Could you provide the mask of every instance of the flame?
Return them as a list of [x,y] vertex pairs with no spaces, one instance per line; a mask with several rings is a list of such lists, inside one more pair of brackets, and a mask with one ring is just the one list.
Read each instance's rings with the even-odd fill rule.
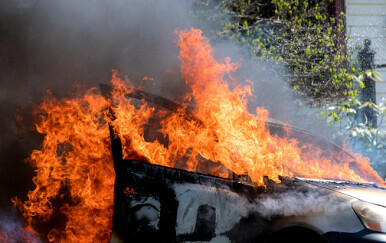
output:
[[[33,226],[41,235],[45,233],[48,241],[63,242],[99,242],[108,241],[112,226],[113,189],[115,177],[110,145],[108,123],[112,125],[116,135],[121,138],[124,158],[141,160],[154,164],[185,169],[191,171],[201,171],[223,177],[230,177],[232,173],[239,175],[247,174],[256,185],[262,185],[265,176],[279,183],[278,175],[291,177],[295,175],[314,178],[343,179],[357,181],[373,181],[383,185],[383,180],[371,169],[368,158],[355,159],[347,153],[324,149],[319,149],[312,145],[302,145],[294,138],[282,138],[271,134],[266,125],[268,111],[263,108],[256,108],[256,115],[247,111],[247,100],[252,94],[250,83],[238,84],[231,74],[238,69],[239,64],[233,63],[227,58],[219,62],[213,56],[213,51],[207,38],[203,37],[200,29],[177,31],[180,52],[181,74],[192,91],[185,95],[183,104],[174,112],[158,109],[145,102],[126,98],[135,88],[128,79],[122,80],[116,71],[113,71],[112,81],[113,89],[111,102],[114,108],[114,119],[110,119],[105,113],[106,100],[93,88],[83,95],[78,95],[74,98],[58,100],[50,95],[36,109],[40,117],[36,125],[37,130],[44,135],[42,149],[33,151],[28,161],[37,169],[33,181],[37,187],[28,193],[28,200],[24,202],[14,198],[14,203],[19,206],[28,224]],[[194,103],[193,117],[188,108]],[[128,187],[127,193],[133,193]]]
[[[116,132],[123,142],[123,151],[126,158],[140,157],[151,163],[173,167],[178,167],[191,171],[196,171],[206,161],[210,161],[220,164],[224,167],[206,168],[206,173],[227,177],[230,171],[238,175],[246,174],[258,185],[263,185],[263,179],[265,175],[279,183],[278,175],[291,177],[295,175],[304,177],[364,181],[371,180],[383,185],[383,181],[371,168],[368,158],[361,158],[355,159],[347,153],[327,148],[323,150],[312,145],[300,145],[296,139],[284,138],[271,135],[266,126],[268,111],[263,108],[257,108],[255,115],[247,111],[247,98],[252,95],[248,80],[245,85],[236,85],[232,90],[226,79],[236,81],[231,75],[239,66],[227,58],[220,62],[214,59],[213,52],[208,39],[202,36],[201,30],[193,29],[189,31],[177,31],[180,50],[181,72],[186,84],[191,88],[191,92],[185,96],[185,104],[176,112],[162,116],[159,131],[167,141],[166,145],[157,139],[150,141],[146,139],[144,126],[153,115],[160,117],[156,110],[145,103],[138,108],[125,98],[126,94],[132,92],[131,88],[125,88],[124,82],[115,74],[113,78],[115,103],[117,103],[116,118],[113,122]],[[190,101],[195,101],[194,115],[199,120],[187,120],[187,106]]]
[[[46,98],[42,104],[36,109],[41,115],[36,127],[39,132],[45,135],[42,149],[33,151],[28,161],[36,168],[36,175],[33,179],[36,189],[28,193],[29,200],[23,203],[17,199],[13,200],[21,209],[29,225],[33,225],[45,223],[49,225],[47,240],[58,242],[102,242],[108,240],[112,225],[113,188],[115,178],[109,143],[109,133],[105,117],[105,101],[100,95],[95,94],[95,90],[91,90],[83,97],[70,99],[58,100],[52,97]],[[51,224],[56,225],[54,221],[63,221],[62,225],[51,228]]]

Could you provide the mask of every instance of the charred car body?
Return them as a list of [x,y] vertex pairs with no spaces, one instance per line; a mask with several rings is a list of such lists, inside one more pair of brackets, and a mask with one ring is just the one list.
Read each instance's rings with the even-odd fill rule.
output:
[[[112,126],[110,130],[116,176],[112,242],[293,242],[386,242],[386,189],[371,183],[356,183],[344,181],[322,180],[298,178],[281,178],[281,183],[276,183],[266,178],[265,187],[258,187],[245,176],[237,176],[227,179],[195,172],[191,172],[175,168],[171,168],[123,158],[121,141],[114,133]],[[178,108],[177,104],[163,98],[142,91],[134,90],[130,97],[157,104],[172,111]],[[292,134],[296,139],[317,141],[318,146],[341,151],[340,147],[324,139],[299,129],[291,128]],[[282,124],[269,122],[265,124],[271,133],[283,137],[286,133],[286,129]],[[105,97],[110,98],[111,86],[101,85],[101,90]]]

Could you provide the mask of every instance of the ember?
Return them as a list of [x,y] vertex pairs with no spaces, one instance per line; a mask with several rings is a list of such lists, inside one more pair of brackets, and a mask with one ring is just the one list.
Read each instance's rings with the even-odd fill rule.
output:
[[[108,122],[123,142],[123,154],[126,159],[132,158],[164,166],[181,168],[190,171],[196,171],[210,161],[222,166],[206,168],[207,172],[222,177],[227,177],[232,173],[239,175],[248,175],[256,185],[263,185],[263,177],[268,176],[272,181],[280,182],[278,175],[290,177],[294,176],[362,181],[371,181],[382,184],[383,180],[372,170],[367,158],[355,159],[347,154],[336,154],[332,151],[320,151],[310,145],[300,145],[296,139],[287,139],[271,135],[266,126],[268,111],[263,108],[257,108],[256,115],[249,112],[246,107],[248,98],[252,95],[250,84],[230,86],[226,80],[235,81],[231,75],[239,66],[235,63],[231,63],[229,57],[220,62],[215,60],[208,39],[202,36],[201,30],[177,31],[180,50],[181,74],[192,91],[185,95],[185,102],[173,112],[159,111],[145,102],[135,103],[133,99],[127,99],[126,95],[133,92],[133,86],[129,81],[120,79],[117,70],[113,72],[112,82],[113,88],[112,96],[114,119],[106,115],[104,98],[93,88],[84,95],[69,99],[58,100],[48,95],[35,113],[41,118],[36,125],[37,130],[45,136],[42,149],[33,151],[28,161],[36,168],[35,190],[28,193],[29,200],[25,202],[15,199],[14,203],[19,206],[29,226],[33,226],[41,235],[45,234],[48,241],[69,242],[99,242],[108,241],[111,232],[114,182],[115,177],[111,152]],[[159,120],[158,135],[150,139],[146,136],[146,127],[154,116]],[[196,119],[185,119],[192,116],[188,108],[192,104],[196,106],[192,113]],[[127,187],[124,193],[133,194],[134,190]]]

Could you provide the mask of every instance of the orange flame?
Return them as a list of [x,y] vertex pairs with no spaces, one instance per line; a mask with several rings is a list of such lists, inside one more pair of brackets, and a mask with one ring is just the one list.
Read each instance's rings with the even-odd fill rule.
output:
[[144,125],[156,111],[145,104],[138,109],[123,97],[132,90],[125,88],[122,81],[115,75],[112,81],[116,88],[114,93],[115,101],[118,105],[116,112],[117,119],[112,123],[124,143],[124,156],[129,159],[134,154],[144,158],[151,163],[173,167],[177,166],[194,172],[205,160],[219,163],[228,170],[208,172],[214,174],[227,177],[229,170],[239,175],[246,174],[258,185],[262,185],[264,176],[278,182],[278,175],[290,177],[294,175],[315,178],[343,179],[357,181],[364,181],[371,180],[383,185],[383,180],[371,169],[368,159],[355,159],[346,153],[332,151],[324,151],[310,145],[299,146],[297,140],[277,137],[270,134],[266,127],[268,111],[262,108],[257,108],[256,115],[249,113],[246,107],[247,99],[251,94],[250,85],[239,85],[231,90],[225,78],[233,79],[230,74],[238,68],[238,64],[231,63],[229,57],[220,63],[213,58],[213,51],[209,44],[209,40],[202,36],[202,30],[178,31],[182,76],[193,91],[185,96],[186,101],[195,101],[196,106],[194,114],[201,122],[185,120],[187,104],[177,112],[163,117],[158,130],[169,140],[166,145],[157,140],[151,141],[146,140]]
[[[117,136],[122,140],[124,157],[143,160],[149,163],[195,171],[202,171],[227,178],[231,172],[239,175],[246,174],[258,185],[263,185],[263,177],[267,176],[274,181],[279,182],[278,175],[290,177],[294,175],[315,178],[343,179],[358,181],[373,181],[384,185],[382,179],[371,169],[368,159],[362,158],[356,160],[347,154],[318,149],[310,145],[300,145],[296,139],[282,138],[270,134],[266,126],[268,111],[262,108],[257,108],[256,115],[249,113],[246,107],[248,97],[252,95],[250,85],[236,85],[231,89],[226,80],[236,81],[231,75],[239,66],[227,58],[221,62],[215,60],[208,39],[202,36],[202,32],[196,29],[178,31],[182,76],[192,91],[185,96],[185,102],[177,112],[170,112],[157,109],[143,102],[127,99],[126,94],[132,92],[133,85],[127,80],[121,80],[116,71],[113,72],[112,83],[114,88],[112,96],[115,119],[110,121],[105,114],[105,100],[93,89],[78,98],[58,100],[52,97],[46,98],[39,107],[40,120],[36,125],[38,131],[45,135],[42,149],[33,151],[29,161],[36,169],[37,176],[33,179],[36,186],[35,190],[28,193],[29,200],[23,203],[17,199],[13,200],[21,209],[29,225],[50,224],[56,220],[61,221],[58,225],[48,230],[47,240],[62,242],[95,242],[108,241],[112,225],[112,217],[114,174],[107,122],[113,126]],[[195,103],[194,115],[197,119],[186,119],[189,105]],[[47,231],[42,227],[35,226],[41,234]]]
[[33,151],[29,161],[36,169],[36,175],[33,180],[36,186],[35,190],[28,193],[29,200],[23,204],[17,199],[13,201],[22,209],[24,216],[29,224],[35,224],[45,222],[51,223],[51,218],[56,214],[56,218],[64,218],[65,224],[50,229],[47,236],[49,241],[62,242],[101,242],[108,241],[112,223],[113,187],[115,178],[109,143],[109,134],[104,113],[105,105],[104,99],[99,95],[93,94],[91,90],[81,98],[65,99],[60,101],[53,98],[46,98],[38,110],[43,113],[36,127],[39,132],[45,135],[42,149]]

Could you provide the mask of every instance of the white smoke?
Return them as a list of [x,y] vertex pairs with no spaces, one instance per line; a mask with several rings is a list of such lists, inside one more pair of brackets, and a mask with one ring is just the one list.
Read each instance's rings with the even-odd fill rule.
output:
[[336,198],[333,194],[323,194],[317,191],[309,191],[305,192],[299,191],[292,191],[279,192],[279,193],[270,194],[257,200],[257,211],[265,217],[270,218],[277,216],[282,216],[286,217],[293,216],[298,216],[315,214],[324,215],[333,214],[340,211],[345,207],[343,204],[337,203]]

